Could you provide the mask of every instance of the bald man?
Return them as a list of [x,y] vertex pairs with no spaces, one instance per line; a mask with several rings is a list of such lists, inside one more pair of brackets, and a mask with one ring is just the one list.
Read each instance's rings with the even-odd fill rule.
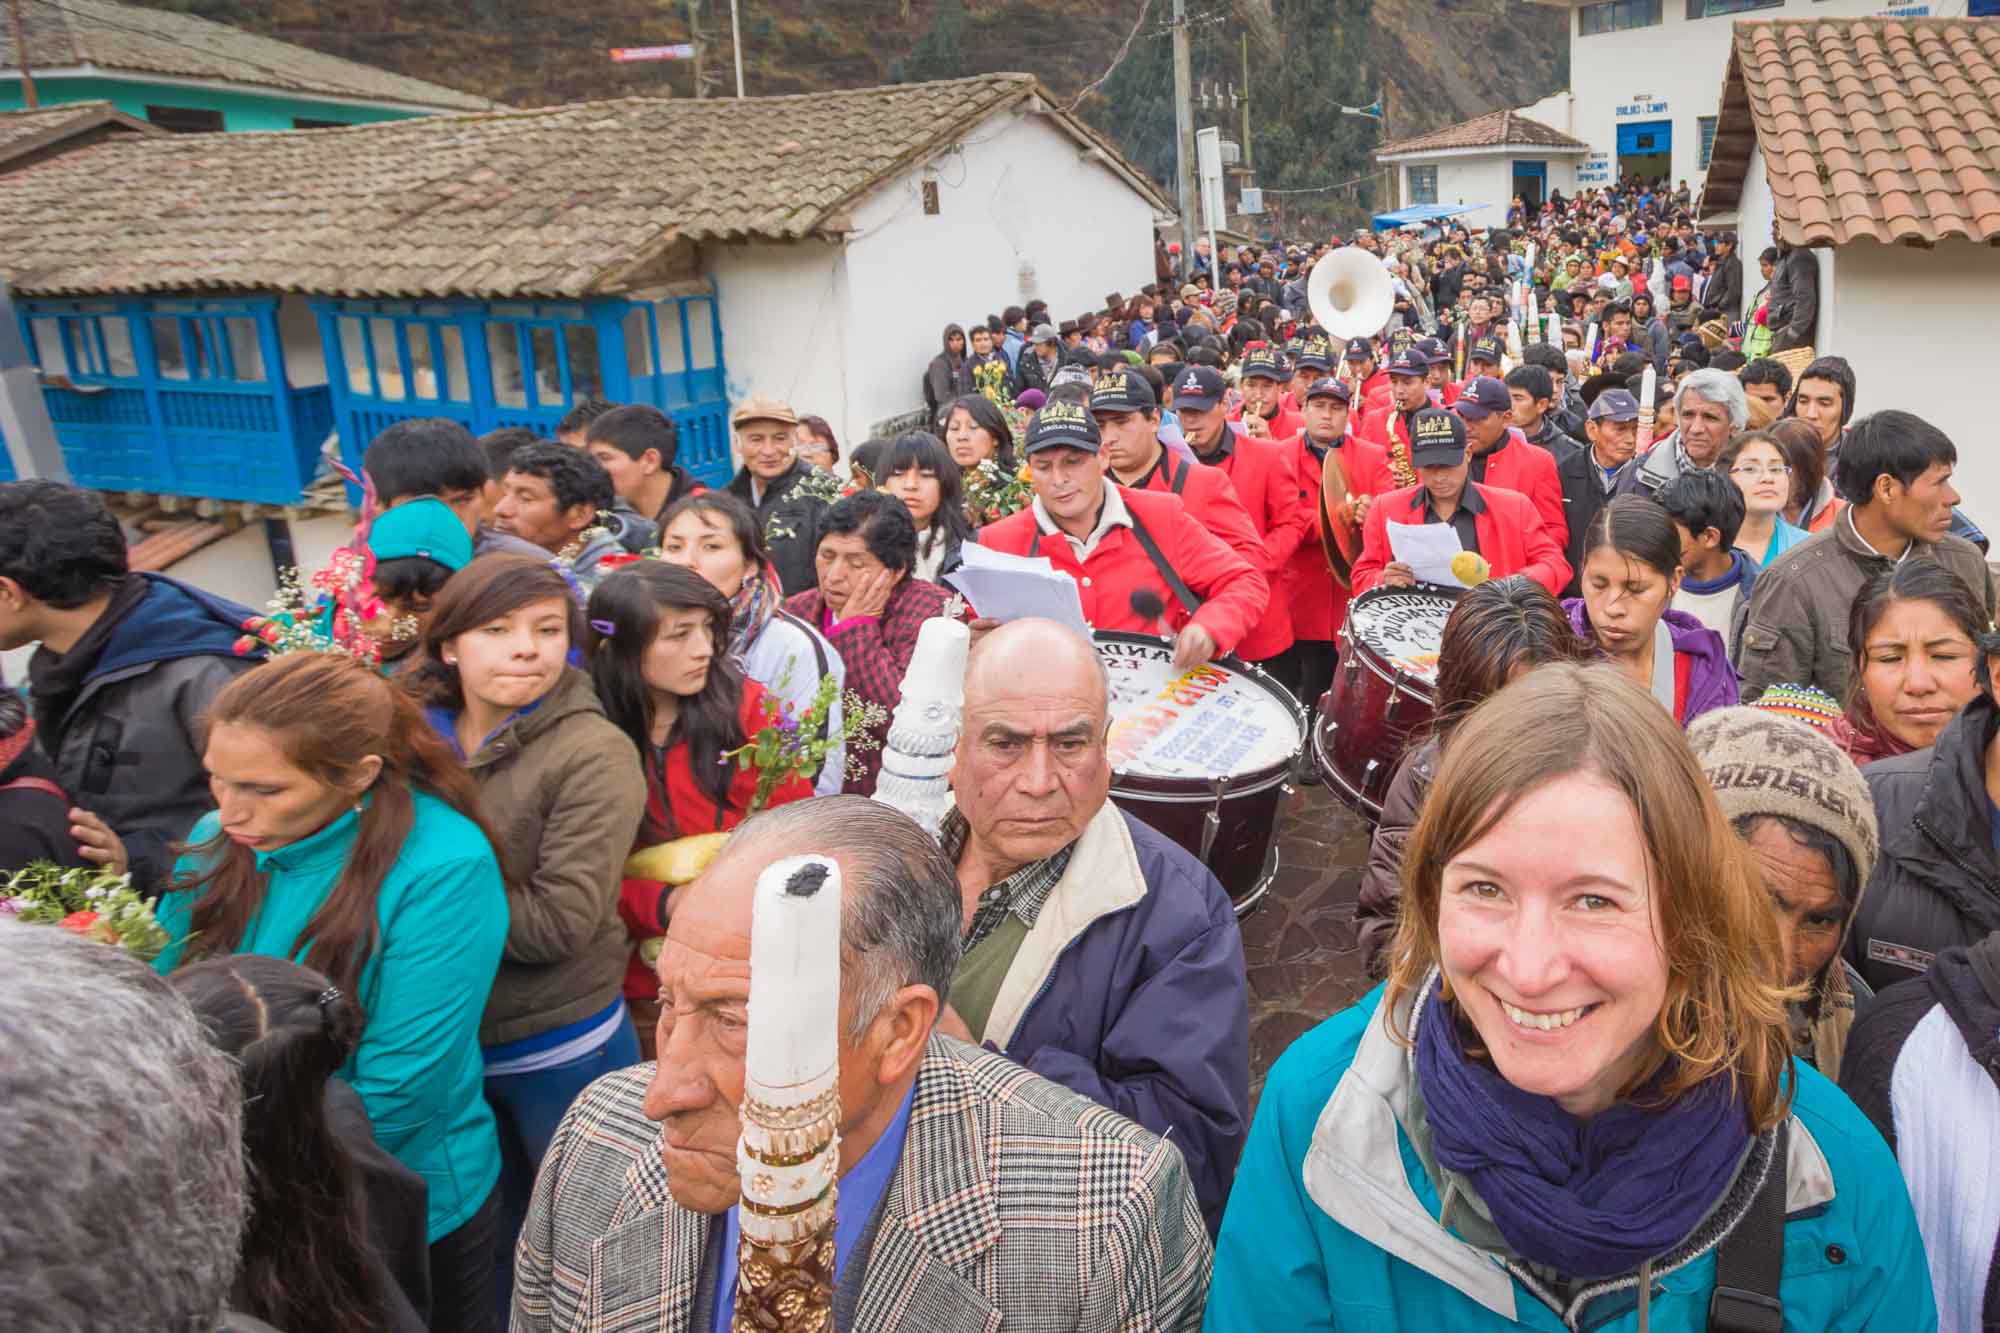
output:
[[1229,899],[1215,877],[1189,853],[1109,802],[1108,679],[1090,642],[1054,621],[1030,619],[1005,623],[979,640],[968,663],[963,726],[951,776],[956,804],[940,831],[945,854],[955,864],[963,905],[963,948],[940,1029],[998,1049],[1026,1067],[1136,1121],[1180,1146],[1211,1234],[1218,1225],[1248,1126],[1247,982],[1241,941]]

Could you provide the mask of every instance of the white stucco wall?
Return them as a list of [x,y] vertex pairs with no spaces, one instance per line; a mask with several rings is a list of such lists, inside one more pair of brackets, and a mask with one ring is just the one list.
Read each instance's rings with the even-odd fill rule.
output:
[[[1672,121],[1671,178],[1700,188],[1698,118],[1715,116],[1731,46],[1733,20],[1812,19],[1872,15],[1888,10],[1882,0],[1786,0],[1782,5],[1731,15],[1687,19],[1687,0],[1662,0],[1662,23],[1653,26],[1580,36],[1576,6],[1569,12],[1571,89],[1575,99],[1573,122],[1566,131],[1588,143],[1616,179],[1616,126],[1622,121]],[[1903,15],[1963,16],[1966,0],[1921,0],[1894,8]]]
[[704,248],[703,265],[715,284],[731,402],[754,396],[773,396],[790,403],[798,413],[825,416],[845,446],[852,432],[843,428],[849,395],[844,353],[848,334],[842,250],[838,245],[815,239],[790,243],[735,243]]
[[1545,162],[1547,174],[1547,190],[1571,195],[1575,189],[1575,156],[1553,155],[1544,149],[1523,147],[1474,152],[1457,150],[1398,161],[1401,206],[1411,206],[1414,202],[1408,169],[1433,165],[1437,166],[1437,204],[1476,204],[1482,206],[1456,220],[1470,227],[1501,227],[1506,224],[1508,209],[1513,196],[1514,163],[1518,160]]
[[[1991,446],[1992,411],[1977,388],[1990,372],[1990,322],[1983,301],[1968,298],[1971,293],[2000,293],[2000,250],[1951,239],[1930,250],[1856,242],[1822,254],[1831,258],[1823,267],[1820,350],[1845,356],[1856,370],[1856,415],[1893,407],[1913,412],[1946,431],[1960,451],[1955,481],[1966,509],[1990,532],[2000,528],[2000,457]],[[1921,335],[1912,330],[1912,314],[1925,312]]]
[[[874,423],[922,407],[921,378],[948,323],[962,324],[1037,297],[1048,302],[1055,321],[1098,309],[1111,291],[1129,296],[1153,279],[1153,210],[1150,202],[1063,130],[1030,111],[1006,111],[979,125],[958,145],[883,187],[855,208],[846,258],[845,438],[860,439]],[[937,180],[939,211],[933,216],[922,211],[922,183],[928,171]]]

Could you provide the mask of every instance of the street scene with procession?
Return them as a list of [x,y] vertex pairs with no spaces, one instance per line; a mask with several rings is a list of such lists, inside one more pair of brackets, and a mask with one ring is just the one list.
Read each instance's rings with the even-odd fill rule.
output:
[[1987,313],[2000,293],[2000,0],[1124,0],[1086,12],[1040,0],[609,0],[585,13],[532,0],[0,0],[0,1076],[0,1324],[30,1332],[383,1333],[1567,1329],[1994,1333],[2000,1313],[2000,711]]

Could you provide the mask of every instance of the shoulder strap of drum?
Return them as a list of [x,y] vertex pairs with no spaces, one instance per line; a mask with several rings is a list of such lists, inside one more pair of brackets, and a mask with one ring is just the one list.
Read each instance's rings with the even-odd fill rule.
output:
[[1707,1326],[1709,1333],[1782,1333],[1785,1324],[1780,1296],[1786,1214],[1789,1119],[1773,1134],[1773,1157],[1763,1183],[1746,1213],[1717,1249],[1716,1273]]
[[1150,560],[1184,610],[1191,615],[1198,611],[1203,603],[1165,558],[1163,553],[1137,512],[1128,506],[1128,513],[1134,535]]
[[1171,492],[1176,495],[1181,495],[1193,465],[1186,460],[1178,458],[1168,451],[1167,461],[1169,482]]

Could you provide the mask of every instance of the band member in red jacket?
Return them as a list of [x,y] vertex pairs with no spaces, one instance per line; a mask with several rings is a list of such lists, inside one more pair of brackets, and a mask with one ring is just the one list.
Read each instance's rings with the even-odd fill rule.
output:
[[[1239,386],[1242,397],[1241,407],[1228,419],[1245,434],[1274,440],[1288,438],[1300,429],[1301,423],[1296,413],[1286,408],[1283,402],[1288,375],[1282,353],[1268,346],[1250,351],[1242,360]],[[1193,433],[1187,426],[1181,388],[1177,383],[1175,390],[1175,411],[1183,416],[1182,427],[1192,443]],[[1220,374],[1204,367],[1209,370],[1220,383]],[[1214,415],[1220,420],[1223,414],[1218,410]]]
[[1263,618],[1246,634],[1234,652],[1242,659],[1266,665],[1281,657],[1293,642],[1288,598],[1278,594],[1285,566],[1272,563],[1263,538],[1226,471],[1176,455],[1158,437],[1159,415],[1151,384],[1137,368],[1104,372],[1092,390],[1090,409],[1102,439],[1101,455],[1111,480],[1129,489],[1177,495],[1197,522],[1228,544],[1240,557],[1263,572],[1274,590]]
[[1358,412],[1372,411],[1388,402],[1391,388],[1388,375],[1379,365],[1374,343],[1370,338],[1359,337],[1348,340],[1344,353],[1347,378],[1356,385],[1357,401],[1350,407]]
[[[1086,621],[1097,629],[1174,634],[1174,667],[1181,671],[1233,650],[1265,613],[1271,590],[1265,575],[1194,519],[1176,495],[1127,490],[1108,481],[1102,468],[1099,432],[1085,405],[1060,400],[1045,405],[1028,423],[1025,446],[1035,497],[1030,507],[978,530],[977,541],[992,550],[1043,557],[1076,580]],[[1154,620],[1133,604],[1154,598],[1164,605],[1164,614]]]
[[1464,421],[1441,409],[1425,409],[1414,415],[1412,457],[1420,482],[1376,498],[1364,523],[1362,552],[1353,569],[1352,590],[1356,596],[1375,586],[1408,586],[1416,581],[1412,567],[1394,558],[1388,533],[1389,522],[1409,524],[1447,523],[1455,530],[1461,547],[1482,556],[1488,578],[1524,573],[1556,594],[1566,584],[1570,571],[1561,547],[1550,538],[1539,514],[1525,497],[1503,488],[1482,486],[1469,480]]
[[1429,360],[1412,347],[1397,354],[1388,365],[1391,401],[1387,410],[1374,414],[1363,422],[1361,436],[1385,450],[1393,468],[1397,463],[1409,466],[1410,419],[1417,412],[1436,404],[1428,386]]
[[1333,374],[1334,354],[1332,345],[1324,333],[1310,332],[1300,339],[1297,353],[1292,360],[1292,378],[1285,395],[1286,406],[1302,417],[1306,394],[1316,379]]
[[1307,534],[1294,552],[1286,570],[1295,643],[1290,653],[1300,701],[1311,708],[1330,685],[1337,660],[1337,636],[1344,619],[1350,591],[1333,576],[1321,544],[1320,491],[1325,460],[1331,456],[1341,468],[1346,496],[1352,496],[1354,521],[1362,522],[1374,496],[1394,489],[1382,450],[1347,433],[1352,391],[1345,381],[1322,377],[1306,390],[1303,411],[1305,428],[1288,443],[1308,526]]
[[1554,455],[1527,442],[1525,436],[1511,425],[1512,399],[1502,380],[1483,376],[1468,381],[1452,409],[1466,422],[1471,481],[1490,487],[1502,487],[1526,496],[1535,507],[1552,539],[1561,547],[1568,542],[1567,518]]

